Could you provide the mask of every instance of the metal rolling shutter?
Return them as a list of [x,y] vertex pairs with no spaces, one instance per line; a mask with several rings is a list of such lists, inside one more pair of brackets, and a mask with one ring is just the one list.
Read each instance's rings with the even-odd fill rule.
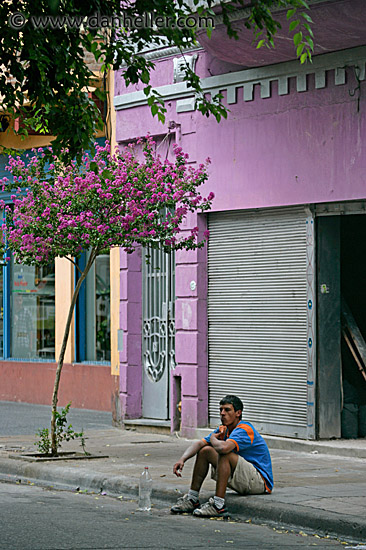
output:
[[303,436],[306,432],[307,418],[307,337],[306,214],[303,207],[220,213],[209,214],[208,275],[209,407],[210,423],[217,424],[219,399],[229,393],[239,395],[244,402],[246,419],[253,422],[260,431],[270,434]]

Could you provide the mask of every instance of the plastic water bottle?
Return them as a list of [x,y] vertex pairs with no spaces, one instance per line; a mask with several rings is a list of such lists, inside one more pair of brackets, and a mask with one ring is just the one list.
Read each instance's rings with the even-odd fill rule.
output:
[[148,467],[145,468],[140,477],[139,484],[139,510],[144,511],[151,511],[151,503],[152,483],[152,479],[149,472]]

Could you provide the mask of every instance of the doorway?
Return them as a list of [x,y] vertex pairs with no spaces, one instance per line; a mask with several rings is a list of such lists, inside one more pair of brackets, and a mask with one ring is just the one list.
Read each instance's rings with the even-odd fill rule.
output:
[[342,438],[351,438],[366,437],[366,343],[366,214],[341,216],[340,233],[341,244],[341,293],[342,297],[341,314],[342,335],[341,342],[343,403],[341,422]]
[[355,205],[345,203],[336,205],[319,205],[315,211],[323,210],[316,220],[317,250],[316,260],[317,266],[317,431],[319,438],[355,438],[366,437],[366,214],[352,212],[347,212]]

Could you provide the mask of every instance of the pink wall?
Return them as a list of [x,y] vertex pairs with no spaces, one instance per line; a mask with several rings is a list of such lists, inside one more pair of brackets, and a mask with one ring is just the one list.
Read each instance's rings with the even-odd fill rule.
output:
[[[279,96],[276,89],[278,84],[273,84],[272,97],[265,99],[259,98],[259,86],[254,102],[240,102],[230,106],[231,112],[227,121],[222,121],[218,126],[214,120],[203,119],[197,126],[197,156],[202,159],[209,155],[212,159],[211,176],[208,185],[215,193],[214,210],[224,210],[359,199],[366,197],[366,99],[361,100],[359,113],[357,109],[357,99],[348,95],[356,86],[351,68],[347,73],[347,85],[335,86],[330,84],[327,88],[314,90],[314,75],[308,77],[310,91],[302,93],[295,92],[295,79],[290,79],[290,95]],[[328,74],[328,81],[332,81],[333,74]]]
[[121,415],[123,419],[140,418],[142,408],[142,283],[141,260],[141,248],[132,254],[121,251],[120,270],[120,327],[123,331],[123,349],[120,353],[120,399]]
[[[194,431],[196,427],[203,427],[207,425],[208,417],[208,376],[207,345],[207,247],[193,251],[176,251],[176,294],[175,317],[176,334],[175,341],[175,353],[177,366],[172,375],[181,377],[182,412],[181,414],[182,433],[188,437],[194,437]],[[199,239],[203,239],[203,232],[206,228],[206,220],[204,216],[191,215],[188,221],[187,226],[199,226]],[[177,403],[171,403],[173,411]],[[196,284],[191,286],[191,282]]]
[[[334,71],[327,71],[325,88],[315,89],[314,75],[308,75],[307,92],[297,92],[295,78],[289,78],[289,95],[277,95],[277,82],[272,82],[271,97],[264,99],[260,97],[259,85],[255,85],[253,101],[243,102],[243,88],[238,88],[236,103],[230,105],[228,119],[217,123],[213,117],[207,118],[196,112],[176,113],[176,101],[167,102],[166,122],[164,126],[151,116],[150,109],[144,106],[118,111],[116,133],[119,144],[150,132],[153,136],[166,135],[170,120],[180,125],[181,145],[194,164],[211,157],[210,177],[202,193],[215,192],[213,211],[260,208],[264,207],[361,199],[366,198],[366,100],[362,94],[358,110],[357,95],[350,95],[357,85],[352,68],[346,70],[346,84],[334,86]],[[171,405],[172,429],[176,429],[176,405],[179,397],[177,387],[181,385],[183,434],[193,437],[195,427],[207,425],[208,413],[207,306],[207,272],[206,249],[193,252],[177,252],[176,257],[176,369],[171,374]],[[132,418],[141,415],[141,305],[139,301],[141,282],[136,272],[139,268],[136,262],[129,267],[124,258],[121,267],[121,283],[128,292],[121,295],[121,323],[128,334],[127,349],[121,357],[121,394],[123,415]],[[196,70],[201,77],[224,73],[225,65],[200,51]],[[171,84],[173,80],[173,59],[158,61],[152,81],[155,86]],[[187,228],[199,224],[201,232],[205,229],[206,217],[200,216],[187,220]],[[124,93],[124,87],[116,76],[116,95]],[[229,65],[227,73],[241,68]],[[190,286],[191,280],[198,284],[194,291]]]
[[[69,364],[65,364],[62,371],[59,394],[59,406],[64,406],[71,401],[73,408],[82,408],[106,411],[114,410],[115,396],[118,391],[118,377],[110,375],[110,365]],[[40,404],[51,404],[56,368],[56,363],[47,363],[4,361],[0,361],[0,400],[13,401]]]
[[[357,91],[354,97],[349,94],[358,86],[352,68],[346,70],[346,84],[334,86],[334,71],[327,71],[327,86],[322,89],[314,89],[314,75],[308,75],[308,92],[296,92],[295,78],[290,78],[290,94],[278,96],[276,82],[272,82],[271,98],[261,99],[259,85],[255,86],[254,101],[243,102],[242,89],[238,90],[236,104],[229,105],[230,111],[227,120],[223,120],[218,124],[213,117],[207,118],[196,112],[176,113],[175,100],[167,103],[166,122],[173,121],[181,124],[183,148],[196,160],[200,162],[209,156],[212,161],[207,191],[214,191],[216,195],[212,210],[226,210],[361,199],[366,197],[365,175],[366,171],[366,100],[362,92],[358,112]],[[117,140],[122,141],[148,133],[155,135],[167,133],[167,124],[163,125],[151,116],[149,107],[143,106],[117,112]],[[164,61],[165,71],[159,65],[158,73],[161,77],[161,84],[166,84],[169,73],[172,82],[172,58]],[[199,65],[203,76],[207,75],[207,66],[202,59]],[[207,57],[207,64],[212,65],[212,58]],[[361,91],[366,85],[364,80],[361,84]]]

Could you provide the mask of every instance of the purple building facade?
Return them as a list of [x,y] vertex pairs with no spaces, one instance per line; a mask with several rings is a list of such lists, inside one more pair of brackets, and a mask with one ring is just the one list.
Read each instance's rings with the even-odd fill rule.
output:
[[[366,337],[366,117],[365,78],[366,46],[362,46],[362,37],[353,42],[344,35],[305,66],[288,57],[285,50],[258,54],[230,51],[226,38],[184,54],[201,79],[205,94],[221,93],[230,115],[218,124],[213,117],[205,118],[194,109],[195,96],[180,79],[179,62],[181,55],[172,49],[153,50],[148,54],[157,63],[151,82],[164,98],[167,110],[164,126],[152,117],[143,92],[138,88],[124,89],[120,75],[116,76],[115,105],[117,116],[116,137],[120,146],[150,132],[164,154],[170,154],[173,142],[179,143],[195,164],[211,157],[210,176],[203,193],[215,192],[212,212],[187,219],[187,228],[199,225],[201,236],[207,227],[211,233],[207,247],[197,251],[178,251],[174,258],[154,257],[151,267],[146,267],[142,252],[131,255],[120,252],[120,328],[124,333],[120,354],[120,403],[123,422],[168,427],[193,437],[197,429],[218,423],[218,401],[226,392],[240,395],[245,403],[245,416],[263,433],[311,439],[347,436],[347,415],[350,410],[357,425],[355,437],[364,436],[366,384],[352,354],[345,309],[349,310],[353,324]],[[363,21],[353,21],[353,29],[360,29]],[[328,12],[333,2],[325,2]]]

